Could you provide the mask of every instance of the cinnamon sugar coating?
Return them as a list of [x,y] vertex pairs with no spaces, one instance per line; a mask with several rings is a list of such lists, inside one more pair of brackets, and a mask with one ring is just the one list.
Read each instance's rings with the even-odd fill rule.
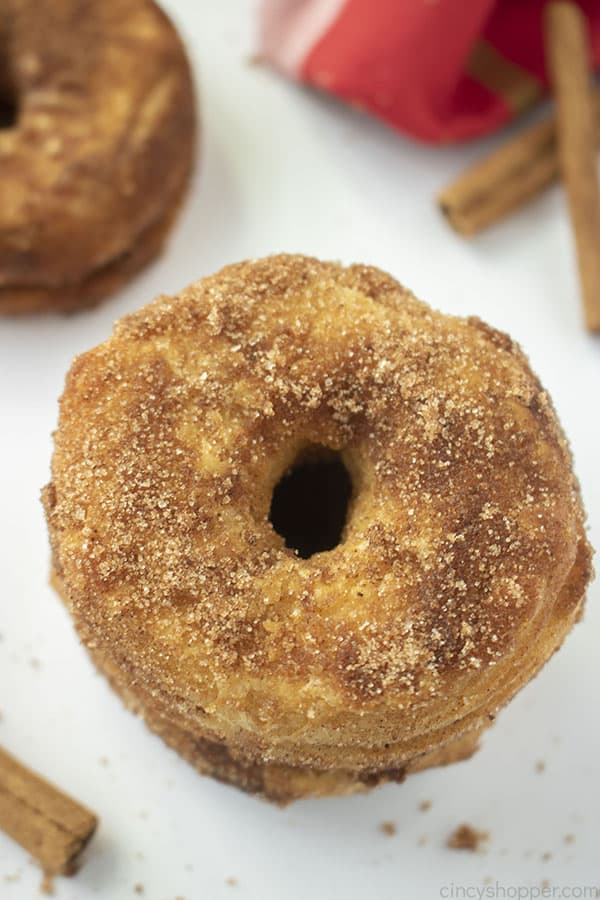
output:
[[[343,267],[304,257],[283,255],[233,265],[120,321],[107,342],[75,359],[67,378],[45,501],[57,583],[94,658],[129,704],[201,769],[281,801],[308,794],[347,792],[472,752],[479,734],[503,704],[539,670],[579,617],[591,566],[581,503],[567,444],[548,397],[515,342],[476,319],[459,319],[434,312],[386,274],[368,266]],[[354,484],[343,540],[333,549],[302,560],[284,545],[267,518],[274,485],[304,448],[316,445],[340,452]]]
[[16,102],[16,122],[0,131],[0,313],[16,314],[48,309],[72,309],[94,303],[117,288],[160,251],[188,183],[194,154],[195,102],[190,70],[181,41],[169,20],[151,0],[5,0],[0,28],[0,94]]

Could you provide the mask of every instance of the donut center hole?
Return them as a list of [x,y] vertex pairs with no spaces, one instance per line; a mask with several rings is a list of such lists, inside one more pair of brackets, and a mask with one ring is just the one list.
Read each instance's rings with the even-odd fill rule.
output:
[[327,448],[318,446],[306,449],[282,476],[275,486],[272,497],[269,519],[275,531],[284,538],[285,545],[296,552],[299,557],[306,559],[318,553],[332,549],[339,545],[346,522],[349,502],[352,492],[352,481],[340,454]]
[[8,129],[12,128],[16,125],[19,114],[19,98],[15,87],[6,72],[0,71],[0,129]]
[[16,104],[9,98],[0,95],[0,129],[9,129],[15,126],[18,116],[18,109]]

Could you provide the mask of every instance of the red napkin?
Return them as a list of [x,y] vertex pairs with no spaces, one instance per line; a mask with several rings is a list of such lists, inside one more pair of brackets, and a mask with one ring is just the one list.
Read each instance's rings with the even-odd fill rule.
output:
[[[326,91],[381,118],[395,128],[428,142],[460,141],[492,131],[540,98],[547,88],[543,49],[541,18],[545,0],[261,0],[261,54],[276,67],[291,76]],[[600,64],[600,0],[579,0],[589,20],[594,64]]]

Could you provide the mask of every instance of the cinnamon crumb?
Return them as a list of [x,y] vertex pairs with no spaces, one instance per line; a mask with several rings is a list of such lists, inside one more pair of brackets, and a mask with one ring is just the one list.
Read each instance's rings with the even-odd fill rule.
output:
[[432,806],[432,802],[429,800],[423,800],[419,805],[419,809],[421,812],[425,812],[429,810]]
[[449,837],[447,841],[447,847],[454,849],[467,850],[473,852],[478,851],[483,843],[489,839],[489,832],[476,829],[470,825],[465,823],[458,826]]
[[535,770],[537,773],[541,773],[545,771],[546,765],[545,761],[543,760],[537,760],[535,766]]
[[138,882],[134,885],[133,889],[135,893],[139,894],[143,894],[144,892],[144,886],[143,884]]
[[397,833],[397,829],[396,824],[392,821],[383,821],[380,825],[380,831],[384,834],[388,836],[393,836]]
[[228,885],[233,887],[238,886],[239,883],[237,877],[233,876],[230,876],[225,879],[225,883]]

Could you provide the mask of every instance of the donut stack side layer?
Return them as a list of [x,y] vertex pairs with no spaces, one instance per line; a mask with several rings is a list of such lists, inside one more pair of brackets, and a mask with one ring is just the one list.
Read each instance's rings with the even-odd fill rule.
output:
[[43,288],[15,286],[8,288],[0,288],[0,314],[15,315],[39,313],[52,310],[62,313],[70,313],[93,307],[122,288],[143,269],[161,254],[179,215],[193,172],[193,146],[189,145],[187,167],[182,167],[181,178],[165,215],[142,232],[138,237],[135,244],[116,259],[91,273],[79,283]]
[[[585,554],[581,552],[558,599],[555,611],[537,645],[493,695],[483,692],[484,701],[476,716],[444,729],[442,734],[425,734],[420,752],[412,745],[414,756],[408,757],[403,747],[362,749],[362,767],[354,769],[335,764],[325,746],[320,763],[328,758],[329,767],[277,763],[264,758],[257,750],[254,738],[246,735],[226,736],[210,728],[197,711],[182,704],[176,709],[163,697],[158,696],[130,671],[124,661],[116,663],[74,613],[60,579],[53,571],[52,585],[73,614],[78,632],[95,665],[129,709],[143,718],[147,726],[201,773],[280,805],[311,797],[338,796],[364,792],[389,782],[403,782],[406,776],[436,766],[447,765],[470,758],[477,751],[482,732],[493,724],[500,709],[540,671],[552,653],[556,652],[582,612],[584,596],[581,590],[583,578],[587,575]],[[342,762],[348,758],[342,745],[336,749]]]

